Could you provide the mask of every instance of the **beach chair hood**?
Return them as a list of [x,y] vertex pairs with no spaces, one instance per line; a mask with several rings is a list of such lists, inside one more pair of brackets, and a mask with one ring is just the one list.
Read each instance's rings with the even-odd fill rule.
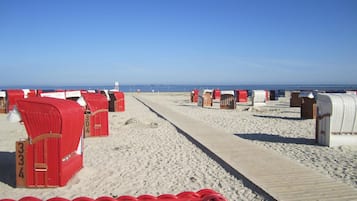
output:
[[61,140],[60,157],[63,158],[77,149],[82,133],[84,119],[83,114],[83,110],[79,104],[73,101],[54,98],[42,97],[32,97],[27,99],[22,99],[17,102],[18,108],[25,126],[30,141],[44,134],[57,134],[61,135]]
[[351,145],[357,145],[357,96],[355,95],[338,93],[334,94],[324,93],[318,93],[317,96],[318,120],[316,128],[317,132],[317,139],[319,144],[330,146]]
[[94,136],[106,136],[109,134],[108,119],[108,102],[106,98],[103,94],[95,93],[85,93],[87,94],[82,94],[83,100],[85,101],[86,105],[85,122],[84,131],[85,137]]
[[97,93],[85,93],[87,94],[82,94],[82,96],[86,104],[91,112],[95,112],[95,111],[103,109],[107,110],[108,108],[108,103],[107,99],[104,95]]

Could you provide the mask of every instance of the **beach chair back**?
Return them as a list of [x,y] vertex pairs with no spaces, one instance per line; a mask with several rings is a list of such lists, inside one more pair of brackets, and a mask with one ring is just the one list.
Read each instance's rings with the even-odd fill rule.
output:
[[316,139],[319,144],[329,146],[352,145],[357,145],[357,96],[349,94],[341,93],[332,94],[324,93],[318,93],[317,96],[317,108],[318,114],[316,124]]
[[299,96],[300,99],[301,97],[301,107],[300,112],[302,120],[303,119],[316,119],[317,113],[317,108],[315,96],[313,92],[311,91],[302,91]]
[[0,113],[5,113],[7,112],[6,97],[6,91],[0,91]]
[[255,106],[261,106],[266,105],[267,97],[267,92],[264,90],[253,90],[252,93],[252,105]]
[[45,187],[64,186],[71,177],[83,167],[82,147],[81,142],[84,118],[83,115],[83,110],[80,105],[73,101],[46,97],[31,97],[31,98],[19,100],[17,103],[20,114],[28,135],[28,139],[16,142],[16,177],[17,186],[28,187]]
[[124,112],[125,110],[125,97],[124,92],[112,91],[110,91],[109,94],[110,98],[109,105],[109,111],[112,112]]
[[235,109],[236,107],[236,99],[234,91],[223,91],[221,92],[220,109]]
[[198,100],[197,105],[201,107],[211,107],[213,106],[212,95],[213,90],[209,90],[205,89],[207,90],[201,90],[198,95]]
[[299,91],[294,91],[290,93],[290,107],[301,107],[301,102],[302,100],[300,96],[299,98],[300,93]]
[[96,136],[108,136],[109,134],[108,117],[108,103],[106,98],[104,95],[97,93],[87,93],[82,95],[83,98],[86,103],[85,117],[84,130],[84,135],[85,137]]
[[246,90],[237,90],[236,92],[237,98],[236,102],[247,102],[248,100],[248,91]]

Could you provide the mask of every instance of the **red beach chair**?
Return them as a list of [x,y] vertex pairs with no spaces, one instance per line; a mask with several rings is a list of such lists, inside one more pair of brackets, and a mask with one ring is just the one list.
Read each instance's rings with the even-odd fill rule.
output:
[[25,92],[21,89],[8,89],[10,90],[6,90],[7,102],[7,107],[6,111],[9,112],[15,107],[17,100],[23,99],[25,98],[24,93]]
[[81,95],[84,99],[86,103],[85,117],[84,130],[84,135],[85,137],[94,136],[108,136],[109,134],[108,121],[108,103],[107,99],[104,95],[97,93],[86,93]]
[[123,92],[114,91],[110,91],[109,94],[110,98],[109,107],[109,111],[114,112],[121,112],[125,111],[125,97]]
[[[176,195],[169,194],[165,194],[157,196],[149,195],[141,195],[137,197],[130,196],[126,195],[124,196],[120,196],[116,198],[105,196],[100,197],[96,199],[94,199],[87,197],[78,197],[72,200],[73,201],[228,201],[222,195],[210,189],[203,189],[197,192],[183,192]],[[35,197],[27,196],[18,200],[21,201],[43,201]],[[71,200],[65,198],[59,197],[56,197],[45,200],[48,201],[71,201]],[[17,201],[12,199],[0,199],[0,201]]]
[[237,99],[236,102],[247,102],[248,100],[248,94],[247,90],[238,90],[236,91],[237,95]]
[[221,90],[219,89],[214,89],[213,92],[213,99],[215,100],[219,100],[221,97]]
[[191,102],[196,103],[198,102],[199,90],[198,89],[194,89],[191,93]]
[[83,167],[82,146],[81,142],[83,125],[84,120],[83,113],[83,109],[74,101],[43,97],[33,97],[25,99],[19,100],[17,104],[28,135],[28,139],[16,142],[16,186],[21,187],[49,187],[64,186],[71,177]]

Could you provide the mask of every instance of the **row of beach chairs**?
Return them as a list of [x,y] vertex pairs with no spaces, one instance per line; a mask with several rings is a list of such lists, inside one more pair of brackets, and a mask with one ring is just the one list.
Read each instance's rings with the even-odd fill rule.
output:
[[[120,102],[120,104],[110,103],[110,100],[120,100],[124,101],[124,93],[115,91],[101,91],[97,92],[79,91],[61,91],[38,93],[33,92],[24,94],[22,90],[14,91],[10,90],[4,95],[8,95],[5,100],[7,108],[3,111],[17,112],[20,113],[21,121],[26,128],[28,138],[16,142],[16,187],[43,188],[65,186],[72,177],[83,168],[83,137],[100,136],[105,136],[109,135],[108,122],[108,109],[124,111],[124,103]],[[190,200],[194,201],[213,200],[226,200],[222,195],[210,189],[203,189],[196,192],[186,191],[176,195],[170,194],[165,194],[157,196],[148,195],[142,195],[138,197],[124,195],[116,198],[108,197],[101,197],[97,199],[93,199],[86,197],[79,197],[74,200],[110,200],[114,201],[135,200]],[[19,199],[23,201],[42,201],[35,197],[28,196]],[[56,197],[55,200],[71,201],[65,198]],[[11,199],[2,199],[5,201],[15,201]],[[17,98],[13,94],[18,94]]]
[[5,90],[2,97],[2,112],[8,112],[8,119],[14,121],[20,121],[25,127],[29,138],[20,140],[16,142],[16,187],[32,187],[36,188],[49,187],[64,186],[72,176],[78,172],[83,166],[83,137],[103,137],[109,135],[109,130],[108,113],[111,109],[114,111],[125,111],[124,93],[117,91],[108,91],[64,90],[50,91],[28,90]]
[[63,99],[76,100],[80,98],[84,94],[91,93],[89,94],[98,93],[103,94],[107,99],[108,104],[108,108],[110,112],[120,112],[125,111],[125,106],[124,93],[119,91],[107,90],[45,90],[23,89],[8,89],[6,90],[0,90],[0,113],[7,113],[11,111],[16,104],[17,100],[30,97],[49,97]]
[[[290,107],[300,107],[300,115],[301,119],[315,119],[316,123],[315,135],[316,142],[322,145],[330,146],[351,145],[357,145],[357,92],[355,91],[332,92],[320,91],[293,91],[286,94],[290,94]],[[239,93],[243,90],[229,91],[225,91],[211,90],[193,90],[191,93],[191,102],[197,102],[200,107],[212,107],[213,93],[215,98],[220,97],[220,109],[236,109],[236,102],[247,102],[248,93]],[[268,100],[267,97],[270,97],[268,92],[264,90],[252,90],[252,106],[264,106]]]
[[[213,105],[213,100],[220,100],[220,109],[236,109],[236,102],[244,103],[248,102],[249,94],[249,90],[217,90],[219,89],[211,90],[207,89],[203,90],[198,90],[196,89],[191,92],[191,102],[197,102],[199,106],[204,107],[209,107]],[[264,105],[269,100],[278,100],[279,94],[277,90],[265,91],[267,90],[252,90],[251,94],[252,100],[252,104],[255,106],[259,106]]]

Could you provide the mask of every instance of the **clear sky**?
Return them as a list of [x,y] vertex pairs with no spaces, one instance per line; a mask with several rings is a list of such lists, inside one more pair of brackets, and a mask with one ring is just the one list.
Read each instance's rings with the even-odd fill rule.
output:
[[316,84],[326,83],[357,84],[357,0],[95,0],[0,0],[0,86],[20,84],[29,85],[90,85],[113,84],[115,80],[123,84],[293,84],[297,83]]

